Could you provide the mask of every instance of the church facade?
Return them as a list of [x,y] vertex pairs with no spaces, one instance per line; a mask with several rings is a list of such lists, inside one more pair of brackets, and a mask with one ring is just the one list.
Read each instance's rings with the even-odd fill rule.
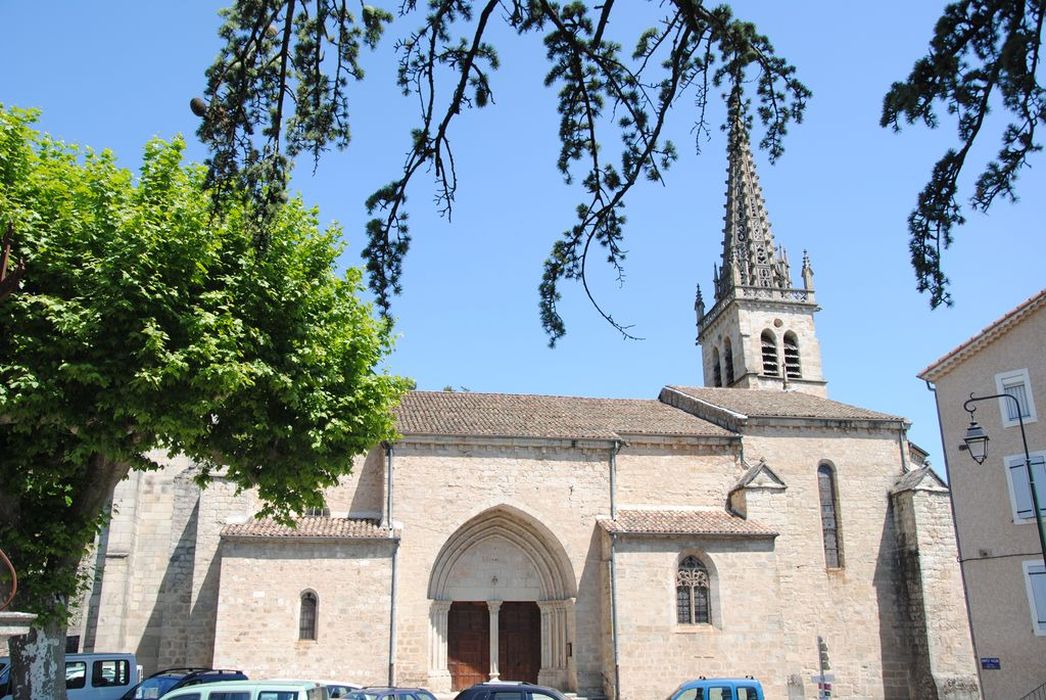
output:
[[793,287],[787,255],[775,246],[744,128],[731,131],[724,252],[708,310],[699,291],[696,304],[704,386],[667,386],[648,400],[419,391],[407,394],[397,412],[398,441],[377,447],[326,495],[326,509],[302,517],[295,529],[254,518],[258,503],[220,480],[204,491],[193,485],[194,464],[174,456],[159,473],[135,473],[117,489],[112,522],[98,543],[95,584],[84,604],[80,634],[83,648],[135,650],[146,669],[190,665],[240,668],[253,676],[336,678],[370,684],[421,685],[443,694],[489,678],[536,681],[584,696],[634,700],[665,695],[686,678],[753,675],[776,698],[816,698],[812,677],[830,667],[836,698],[979,698],[947,489],[907,440],[905,419],[828,400],[814,323],[816,308],[811,264],[804,254],[800,287]]

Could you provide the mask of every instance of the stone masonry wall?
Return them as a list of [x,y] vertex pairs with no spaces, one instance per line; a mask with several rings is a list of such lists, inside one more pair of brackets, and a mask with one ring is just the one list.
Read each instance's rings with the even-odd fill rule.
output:
[[[384,684],[387,678],[392,540],[327,541],[315,542],[258,540],[223,542],[221,560],[221,598],[218,604],[214,657],[216,667],[243,669],[249,677],[267,677],[342,680],[363,684]],[[300,596],[307,589],[317,594],[317,640],[299,641]]]
[[397,678],[400,683],[425,685],[429,678],[429,653],[430,601],[428,593],[432,567],[443,545],[462,525],[492,509],[508,505],[550,528],[558,541],[547,543],[552,548],[561,548],[569,560],[577,590],[572,660],[580,688],[599,689],[602,685],[599,567],[601,563],[595,520],[609,514],[609,450],[572,449],[564,445],[533,446],[414,445],[402,443],[396,447],[393,520],[403,525],[400,556]]
[[940,487],[903,490],[892,495],[899,543],[900,564],[905,574],[904,588],[912,663],[910,681],[911,695],[922,698],[968,700],[980,697],[965,607],[955,605],[963,593],[948,491]]
[[[744,440],[745,459],[751,464],[763,458],[788,488],[772,500],[776,516],[762,512],[750,502],[748,516],[755,520],[778,518],[785,525],[775,543],[785,644],[775,682],[781,683],[797,675],[805,685],[818,670],[817,635],[827,641],[837,697],[907,698],[907,665],[903,620],[900,611],[893,525],[889,511],[888,493],[902,473],[898,433],[843,424],[833,430],[797,422],[791,427],[764,428]],[[821,463],[830,464],[834,470],[842,567],[829,569],[825,564],[817,470]],[[816,691],[808,685],[808,696]]]

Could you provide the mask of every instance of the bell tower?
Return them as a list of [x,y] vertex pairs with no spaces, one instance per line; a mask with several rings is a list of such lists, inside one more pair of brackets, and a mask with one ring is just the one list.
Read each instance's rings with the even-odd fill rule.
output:
[[826,383],[822,376],[821,355],[813,317],[818,310],[813,287],[813,271],[805,250],[801,270],[802,288],[793,287],[788,256],[784,248],[775,245],[749,142],[749,135],[740,100],[736,95],[731,100],[726,206],[722,260],[713,270],[714,304],[706,311],[703,297],[699,286],[695,301],[698,334],[697,342],[702,346],[704,386],[761,389],[785,389],[826,396]]

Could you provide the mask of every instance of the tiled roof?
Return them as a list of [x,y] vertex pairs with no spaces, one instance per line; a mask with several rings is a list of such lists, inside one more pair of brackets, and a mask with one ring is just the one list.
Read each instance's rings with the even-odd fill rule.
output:
[[760,523],[735,516],[723,511],[658,510],[650,509],[624,509],[619,511],[616,519],[600,519],[599,524],[606,532],[617,534],[672,535],[700,535],[774,537],[779,533]]
[[624,435],[691,436],[730,437],[733,433],[656,400],[591,398],[468,392],[437,392],[415,391],[407,394],[396,411],[398,431],[405,435],[429,435],[591,439],[614,439]]
[[221,537],[285,539],[387,539],[390,535],[388,530],[381,528],[377,520],[321,517],[304,517],[296,521],[296,527],[288,527],[270,519],[255,519],[242,523],[225,525],[221,531]]
[[880,420],[893,421],[904,420],[900,417],[854,406],[796,391],[671,386],[666,389],[747,417],[760,418],[771,418],[775,417],[847,420]]
[[1046,305],[1046,288],[1023,302],[1015,308],[984,328],[980,332],[928,366],[917,375],[921,379],[933,381],[948,372],[956,365],[995,341],[1034,312]]

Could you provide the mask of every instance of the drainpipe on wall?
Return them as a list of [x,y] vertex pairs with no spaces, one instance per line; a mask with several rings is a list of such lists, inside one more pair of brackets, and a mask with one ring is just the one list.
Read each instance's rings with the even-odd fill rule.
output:
[[393,445],[389,442],[384,443],[387,471],[386,506],[382,525],[387,528],[393,541],[393,547],[391,568],[389,646],[388,653],[388,686],[395,687],[396,643],[396,618],[398,553],[400,541],[393,533],[394,526],[393,515]]
[[905,430],[903,420],[899,422],[899,433],[898,437],[901,461],[902,474],[906,474],[910,469],[906,447]]
[[[616,533],[611,533],[611,541],[609,566],[611,595],[612,640],[614,667],[614,694],[615,700],[620,700],[621,695],[620,690],[619,637],[618,612],[616,574]],[[623,444],[616,439],[612,444],[610,454],[610,497],[611,519],[616,520],[617,513],[616,502],[616,456]]]
[[382,442],[385,451],[386,465],[386,502],[382,520],[381,526],[391,531],[393,527],[393,463],[394,449],[392,443],[388,442]]
[[399,538],[393,538],[393,546],[391,580],[390,628],[389,641],[388,685],[395,688],[396,680],[396,675],[395,671],[396,663],[396,658],[395,654],[396,646],[396,608],[397,586],[397,570],[398,552],[400,543]]
[[620,700],[621,695],[620,688],[619,639],[619,631],[617,609],[616,562],[615,553],[616,533],[611,533],[611,547],[609,567],[610,568],[611,598],[612,636],[614,664],[614,700]]

